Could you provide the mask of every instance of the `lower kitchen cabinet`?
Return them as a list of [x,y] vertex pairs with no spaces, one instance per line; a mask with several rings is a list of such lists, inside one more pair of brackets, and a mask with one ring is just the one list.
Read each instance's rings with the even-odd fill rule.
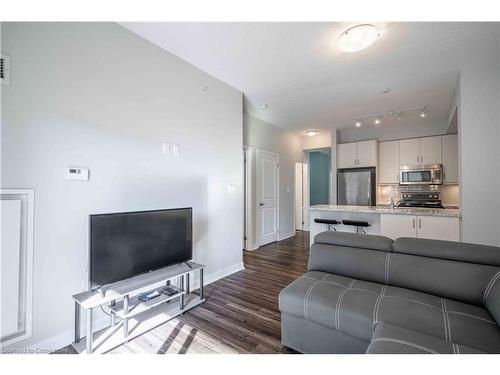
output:
[[460,241],[460,222],[458,217],[428,216],[396,215],[398,214],[381,214],[381,235],[395,239],[401,237],[410,237],[432,239],[454,241]]

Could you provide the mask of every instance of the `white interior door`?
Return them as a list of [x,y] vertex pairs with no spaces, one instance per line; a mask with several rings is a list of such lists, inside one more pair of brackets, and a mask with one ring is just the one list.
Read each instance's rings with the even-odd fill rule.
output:
[[304,202],[303,201],[304,196],[303,193],[303,163],[296,162],[295,169],[295,226],[296,230],[302,230],[304,222],[303,211]]
[[258,178],[257,195],[259,226],[259,245],[264,245],[278,240],[278,188],[279,184],[278,177],[278,155],[273,153],[265,152],[259,150],[257,154],[257,174]]
[[1,201],[1,269],[1,305],[0,303],[1,322],[0,329],[2,338],[13,334],[18,331],[19,311],[20,268],[21,230],[21,200],[9,200],[7,201]]
[[310,197],[308,164],[303,162],[303,177],[302,181],[303,201],[303,205],[302,209],[303,215],[303,231],[309,231],[309,211]]

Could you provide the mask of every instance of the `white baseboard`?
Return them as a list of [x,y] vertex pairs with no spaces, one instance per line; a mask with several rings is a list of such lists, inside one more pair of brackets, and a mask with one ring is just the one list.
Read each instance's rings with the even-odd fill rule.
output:
[[284,235],[283,236],[279,235],[278,241],[281,241],[292,237],[296,235],[295,231],[294,233],[293,231],[292,233]]
[[247,251],[253,251],[259,248],[260,247],[256,244],[253,244],[255,245],[248,247],[250,248],[244,249]]
[[[62,348],[73,343],[74,337],[74,331],[71,329],[52,337],[34,344],[30,345],[27,352],[32,353],[52,351]],[[204,284],[205,286],[225,277],[244,269],[243,261],[238,263],[213,273],[204,276]],[[109,318],[105,316],[93,322],[93,327],[94,333],[109,326]],[[196,271],[191,280],[191,290],[195,290],[199,288],[199,279],[198,274]],[[82,335],[84,335],[85,330],[81,330]],[[82,318],[85,319],[84,313]]]

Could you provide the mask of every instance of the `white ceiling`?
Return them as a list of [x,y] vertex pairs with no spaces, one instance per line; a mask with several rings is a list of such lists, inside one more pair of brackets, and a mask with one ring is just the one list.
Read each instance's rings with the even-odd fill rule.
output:
[[[243,92],[247,112],[282,128],[301,132],[309,128],[326,129],[351,127],[353,118],[407,107],[426,106],[430,112],[426,121],[444,123],[461,65],[472,59],[483,58],[484,51],[498,50],[499,23],[376,23],[383,31],[382,37],[366,50],[355,53],[345,53],[336,48],[337,36],[354,23],[122,23],[123,26]],[[387,87],[392,89],[387,95],[379,92]],[[268,104],[267,110],[259,109],[262,102]]]

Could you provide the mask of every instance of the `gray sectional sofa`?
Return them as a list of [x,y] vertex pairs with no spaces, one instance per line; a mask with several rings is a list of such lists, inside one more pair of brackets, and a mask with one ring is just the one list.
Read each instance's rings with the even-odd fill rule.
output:
[[308,272],[290,284],[280,293],[279,300],[282,322],[282,344],[303,353],[445,353],[449,354],[474,353],[500,353],[500,248],[463,243],[407,238],[401,238],[393,241],[387,237],[336,232],[322,232],[315,237],[309,256]]

